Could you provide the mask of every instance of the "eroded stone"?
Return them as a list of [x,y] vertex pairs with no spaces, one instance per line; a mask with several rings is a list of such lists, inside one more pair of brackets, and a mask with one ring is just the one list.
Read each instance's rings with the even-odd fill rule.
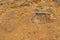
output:
[[53,13],[47,12],[39,12],[34,14],[36,15],[33,17],[34,24],[35,23],[43,24],[46,23],[53,23],[56,19],[55,15]]

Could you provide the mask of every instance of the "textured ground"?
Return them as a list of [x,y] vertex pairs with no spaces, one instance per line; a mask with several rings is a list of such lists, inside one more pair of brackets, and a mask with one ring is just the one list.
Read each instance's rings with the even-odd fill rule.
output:
[[0,0],[0,40],[60,40],[60,6],[59,1],[53,0],[54,1],[50,0]]

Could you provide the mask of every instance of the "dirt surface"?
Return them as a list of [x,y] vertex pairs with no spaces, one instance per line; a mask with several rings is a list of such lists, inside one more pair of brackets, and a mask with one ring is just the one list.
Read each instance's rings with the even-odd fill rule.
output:
[[55,2],[57,0],[0,0],[0,40],[60,40],[60,4],[57,2],[59,1]]

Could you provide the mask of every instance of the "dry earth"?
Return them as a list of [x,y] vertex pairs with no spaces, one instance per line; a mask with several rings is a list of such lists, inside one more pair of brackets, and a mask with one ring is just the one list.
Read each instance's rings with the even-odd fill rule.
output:
[[60,4],[57,2],[60,2],[60,1],[54,0],[0,0],[0,40],[60,40]]

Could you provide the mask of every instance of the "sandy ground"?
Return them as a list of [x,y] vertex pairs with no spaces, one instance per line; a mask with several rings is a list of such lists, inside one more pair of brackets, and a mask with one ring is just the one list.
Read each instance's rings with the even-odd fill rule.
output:
[[[40,1],[42,0],[36,0],[38,1],[34,0],[30,1],[32,0],[25,1],[27,0],[15,0],[17,1],[11,0],[4,0],[6,1],[2,0],[0,3],[0,40],[60,40],[60,8],[59,4],[58,4],[51,0],[44,0]],[[37,15],[36,12],[36,11],[39,12],[37,11],[42,12],[48,12],[54,14],[52,16],[48,15],[47,16],[43,14],[43,16],[38,16],[42,14]]]

